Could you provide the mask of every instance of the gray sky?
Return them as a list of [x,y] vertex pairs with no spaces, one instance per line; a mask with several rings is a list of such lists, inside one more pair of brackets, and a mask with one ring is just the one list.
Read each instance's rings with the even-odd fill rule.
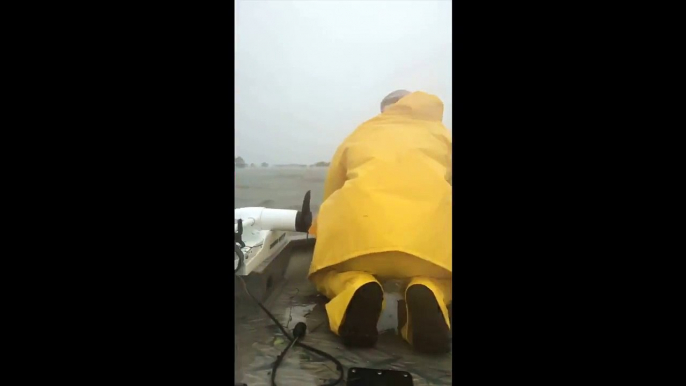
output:
[[248,163],[284,164],[289,163],[311,164],[320,161],[330,161],[337,147],[357,126],[379,113],[379,105],[384,96],[397,89],[428,92],[441,98],[445,106],[443,122],[452,132],[452,4],[449,0],[373,1],[336,1],[238,0],[236,4],[235,105],[235,151]]

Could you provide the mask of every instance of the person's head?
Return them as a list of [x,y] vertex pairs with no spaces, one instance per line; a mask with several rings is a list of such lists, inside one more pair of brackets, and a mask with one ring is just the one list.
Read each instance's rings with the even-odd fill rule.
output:
[[411,92],[406,90],[397,90],[393,92],[384,97],[380,105],[382,114],[386,108],[387,107],[395,103],[401,99],[402,98],[410,94],[411,94]]

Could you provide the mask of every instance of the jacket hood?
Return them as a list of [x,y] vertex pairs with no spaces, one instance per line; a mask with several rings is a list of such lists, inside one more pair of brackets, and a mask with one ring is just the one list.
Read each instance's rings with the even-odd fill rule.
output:
[[394,104],[387,107],[383,114],[386,115],[403,115],[415,119],[434,121],[442,121],[444,106],[442,102],[437,96],[421,92],[414,92],[404,97]]

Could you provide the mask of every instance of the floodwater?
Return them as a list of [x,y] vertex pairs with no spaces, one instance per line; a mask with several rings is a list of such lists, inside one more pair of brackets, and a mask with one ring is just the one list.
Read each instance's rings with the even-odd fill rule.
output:
[[323,190],[328,167],[292,168],[271,167],[265,168],[259,167],[251,168],[235,168],[236,187],[235,192],[235,208],[248,207],[264,207],[278,209],[301,209],[305,194],[309,189],[311,192],[311,211],[317,214],[323,199]]

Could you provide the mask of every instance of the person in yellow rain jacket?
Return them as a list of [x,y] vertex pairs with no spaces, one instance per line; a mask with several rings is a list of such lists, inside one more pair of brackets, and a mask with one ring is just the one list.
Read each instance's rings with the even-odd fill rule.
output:
[[383,288],[379,282],[388,279],[399,279],[405,282],[406,323],[401,328],[402,337],[420,352],[448,352],[450,348],[449,336],[450,324],[447,307],[452,299],[452,139],[442,122],[443,104],[438,97],[422,92],[397,90],[382,100],[380,114],[358,127],[340,146],[332,159],[324,187],[324,200],[310,231],[317,239],[308,278],[330,299],[326,306],[330,328],[349,346],[367,347],[375,344],[378,336],[377,324],[383,305]]

